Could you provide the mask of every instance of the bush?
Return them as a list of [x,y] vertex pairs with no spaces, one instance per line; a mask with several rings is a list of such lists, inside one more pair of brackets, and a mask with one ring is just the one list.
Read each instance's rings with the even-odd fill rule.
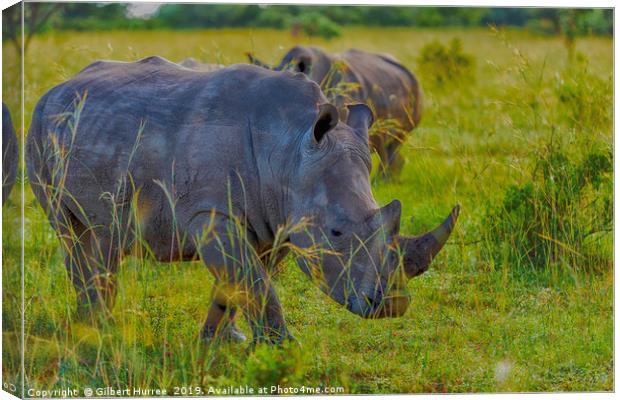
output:
[[462,40],[455,38],[446,46],[436,40],[423,47],[417,61],[420,74],[424,77],[426,86],[430,83],[440,87],[465,82],[470,83],[474,81],[474,57],[463,52],[462,47]]
[[587,58],[581,54],[577,54],[575,61],[560,74],[556,78],[555,93],[560,105],[559,109],[570,123],[582,130],[596,131],[610,127],[612,118],[613,93],[611,77],[605,80],[589,71]]
[[577,22],[578,30],[583,34],[610,35],[613,34],[613,14],[608,11],[610,10],[596,9],[591,10],[582,10],[583,16]]
[[271,27],[279,29],[282,29],[286,27],[291,16],[291,15],[285,12],[281,11],[276,7],[268,7],[261,12],[256,20],[256,25],[259,27]]
[[328,40],[337,37],[341,35],[341,31],[339,26],[324,15],[314,12],[307,13],[303,13],[293,21],[292,26],[293,30],[297,27],[301,29],[306,34],[312,37],[316,36],[324,38]]
[[275,347],[267,345],[260,345],[255,350],[248,358],[246,363],[245,376],[244,380],[249,385],[257,387],[286,386],[294,386],[299,383],[304,371],[302,356],[299,346],[295,343],[291,342],[287,342],[280,347]]
[[[549,146],[539,155],[539,160],[535,162],[531,181],[524,184],[509,186],[498,204],[490,208],[483,224],[486,228],[486,240],[490,245],[491,257],[498,261],[506,258],[513,264],[521,265],[528,264],[537,267],[545,267],[551,262],[563,260],[575,266],[592,256],[598,256],[602,254],[594,254],[586,242],[593,235],[611,231],[613,221],[613,179],[612,154],[611,149],[599,149],[593,148],[579,161],[558,146]],[[611,257],[611,252],[601,255],[606,258]]]
[[541,35],[555,35],[559,33],[558,22],[552,19],[548,18],[542,18],[538,19],[528,19],[525,25],[527,30],[533,33]]

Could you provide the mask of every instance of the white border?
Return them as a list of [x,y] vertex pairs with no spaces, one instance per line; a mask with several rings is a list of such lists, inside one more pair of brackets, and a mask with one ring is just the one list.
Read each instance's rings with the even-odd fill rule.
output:
[[[268,1],[248,0],[241,1],[227,0],[212,1],[196,0],[184,0],[183,3],[233,3],[256,4],[282,4],[353,5],[388,5],[411,6],[443,6],[480,7],[555,7],[614,8],[614,22],[618,22],[618,12],[613,1],[604,1],[598,0],[584,1],[566,0],[562,1],[554,0],[539,1],[529,0],[514,2],[510,1],[506,2],[477,0],[465,3],[455,0],[400,1],[396,0],[381,1],[375,0],[339,0],[335,1],[325,0],[302,1],[296,0],[272,0]],[[560,397],[564,399],[602,399],[615,398],[615,393],[530,393],[500,394],[448,394],[449,398],[466,399],[489,397],[496,399],[518,399],[522,398],[537,399],[555,398]],[[616,240],[620,231],[618,221],[614,218],[614,368],[614,389],[617,385],[619,374],[615,362],[615,350],[618,346],[618,335],[616,335],[616,323],[617,317],[615,284],[618,280],[619,272],[615,262],[618,258],[620,246]],[[614,119],[614,216],[618,215],[620,208],[616,199],[620,198],[620,188],[616,183],[617,173],[620,169],[620,162],[615,151],[615,140],[618,129],[618,120]],[[615,37],[616,29],[614,24],[614,117],[615,117],[618,104],[615,95],[618,91],[619,85],[617,78],[618,67],[615,61],[618,55],[618,47]],[[442,395],[403,395],[389,395],[390,399],[401,400],[414,398],[419,399],[432,399]],[[14,0],[0,0],[1,9],[4,9],[16,3]],[[0,391],[0,400],[18,398],[3,391]],[[174,2],[139,0],[127,1],[127,2],[146,3],[170,3]],[[24,127],[23,98],[23,58],[22,60],[22,107],[21,123]],[[337,399],[352,399],[359,396],[347,395],[339,395]],[[24,211],[23,187],[24,181],[22,175],[22,216]],[[326,399],[334,396],[310,396],[314,399]],[[256,399],[256,397],[233,397],[237,399]],[[140,399],[150,399],[157,400],[162,398],[150,398],[144,397]],[[24,255],[22,247],[22,269]],[[0,340],[0,354],[2,350],[2,344]],[[22,220],[22,235],[24,234]],[[0,274],[0,288],[2,278]],[[0,51],[0,64],[2,56]],[[384,395],[371,395],[375,397]],[[264,398],[273,396],[260,396]]]

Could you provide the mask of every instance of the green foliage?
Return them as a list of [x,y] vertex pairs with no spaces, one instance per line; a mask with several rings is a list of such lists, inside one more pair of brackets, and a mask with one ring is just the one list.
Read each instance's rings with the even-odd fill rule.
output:
[[256,25],[259,27],[270,27],[278,29],[283,29],[288,27],[291,16],[286,13],[281,12],[278,8],[274,7],[269,7],[261,12],[256,20]]
[[311,37],[318,36],[329,40],[334,38],[340,36],[341,32],[339,26],[332,21],[327,17],[319,13],[312,12],[310,13],[304,13],[293,20],[292,25],[293,28],[298,27],[302,29],[304,33]]
[[440,87],[464,83],[473,83],[474,79],[474,57],[463,52],[463,47],[462,40],[458,38],[453,38],[447,47],[438,41],[433,41],[422,48],[417,59],[418,68],[421,75],[426,85],[430,84]]
[[256,387],[286,386],[297,385],[301,383],[300,379],[303,375],[305,367],[304,366],[301,352],[298,344],[288,341],[282,347],[276,348],[266,345],[261,345],[254,349],[253,353],[249,356],[245,366],[245,375],[244,380],[246,384]]
[[[442,7],[357,6],[277,5],[177,4],[163,4],[156,15],[146,19],[128,17],[126,11],[127,4],[81,3],[66,3],[62,11],[45,25],[42,29],[77,30],[147,29],[186,29],[232,27],[270,27],[285,30],[301,20],[313,20],[324,26],[319,31],[335,31],[338,26],[393,26],[434,27],[445,26],[468,27],[493,25],[526,27],[532,31],[549,34],[559,34],[565,31],[572,35],[611,35],[613,31],[613,13],[611,9],[584,9],[522,8]],[[3,24],[3,31],[6,35],[9,24]],[[572,12],[574,17],[566,18]],[[566,21],[572,21],[567,26]]]
[[610,10],[600,9],[594,9],[592,10],[581,10],[581,15],[577,22],[577,29],[581,34],[585,34],[608,35],[613,34],[613,14],[608,11]]
[[612,119],[612,78],[605,79],[599,75],[590,72],[588,59],[582,54],[578,54],[574,63],[572,63],[556,77],[555,94],[559,100],[560,106],[566,117],[575,127],[581,130],[597,131],[609,127]]
[[574,160],[577,156],[569,154],[563,149],[552,145],[540,154],[533,155],[536,161],[531,180],[521,185],[512,185],[507,188],[501,202],[490,210],[483,224],[487,227],[486,238],[492,244],[491,251],[493,256],[500,259],[508,254],[510,261],[516,265],[532,265],[538,267],[546,267],[551,263],[562,260],[574,266],[581,265],[586,269],[589,265],[580,263],[587,255],[586,241],[592,235],[611,230],[612,222],[613,195],[612,164],[612,154],[610,149],[606,151],[594,149],[584,155],[582,160]]
[[[528,168],[532,171],[525,182],[508,186],[499,202],[489,208],[483,224],[488,227],[485,236],[490,245],[489,256],[497,262],[507,258],[515,267],[526,265],[545,268],[556,263],[590,271],[605,267],[611,262],[608,240],[613,220],[613,155],[609,139],[611,120],[612,87],[609,81],[590,72],[587,57],[581,54],[556,75],[550,90],[538,79],[529,59],[518,52],[521,63],[519,68],[522,84],[516,88],[526,99],[524,107],[534,117],[523,122],[519,129],[542,129],[546,136],[542,146],[534,145],[529,153]],[[541,102],[538,98],[548,93],[553,97]],[[567,131],[558,137],[557,129]]]
[[260,8],[256,5],[233,6],[220,4],[207,5],[193,4],[166,4],[161,7],[157,15],[151,19],[159,20],[162,26],[171,29],[218,28],[228,26],[252,26],[261,13]]

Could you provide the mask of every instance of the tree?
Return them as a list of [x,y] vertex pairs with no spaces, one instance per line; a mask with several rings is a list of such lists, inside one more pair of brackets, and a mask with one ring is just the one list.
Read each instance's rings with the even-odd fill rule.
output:
[[21,52],[22,42],[22,31],[21,20],[22,6],[24,11],[24,40],[23,47],[25,54],[34,34],[41,30],[45,25],[51,16],[63,8],[65,4],[59,3],[20,3],[21,2],[2,11],[3,27],[3,33],[4,37],[9,39],[15,46],[18,53]]

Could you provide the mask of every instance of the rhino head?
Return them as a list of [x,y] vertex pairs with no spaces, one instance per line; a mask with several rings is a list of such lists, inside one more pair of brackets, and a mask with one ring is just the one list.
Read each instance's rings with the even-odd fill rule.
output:
[[315,259],[299,258],[298,262],[303,272],[319,283],[322,290],[350,311],[365,318],[397,317],[404,314],[411,300],[405,287],[408,280],[425,272],[432,260],[446,242],[456,222],[459,211],[458,205],[443,223],[433,231],[414,237],[400,235],[401,202],[395,200],[380,209],[372,195],[370,181],[371,158],[368,142],[368,130],[374,121],[372,111],[364,104],[349,105],[347,123],[339,122],[337,109],[332,104],[322,104],[319,108],[312,130],[304,137],[300,153],[299,168],[288,189],[292,214],[295,218],[308,217],[312,222],[306,230],[292,234],[290,239],[293,244],[302,248],[316,247],[324,250]]

